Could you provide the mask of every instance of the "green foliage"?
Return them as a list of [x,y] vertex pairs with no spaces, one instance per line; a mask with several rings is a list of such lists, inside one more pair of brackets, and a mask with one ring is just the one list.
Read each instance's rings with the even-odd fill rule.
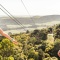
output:
[[43,30],[34,30],[32,34],[31,32],[31,36],[33,36],[37,38],[38,41],[39,39],[42,40],[46,40],[47,38],[47,30],[45,29],[41,29]]
[[10,56],[9,58],[8,56],[8,60],[14,60],[14,58]]
[[54,35],[55,39],[58,38],[60,39],[60,24],[56,26],[55,25],[54,31]]
[[36,44],[40,44],[41,42],[41,40],[46,40],[47,38],[47,30],[45,29],[41,29],[43,30],[35,30],[31,33],[31,37],[35,37],[36,39],[35,45]]
[[26,33],[29,33],[29,30],[27,30]]
[[46,44],[45,52],[47,52],[54,48],[54,43],[48,40],[47,39]]
[[44,53],[45,52],[41,50],[43,49],[39,49],[38,52],[39,58],[37,59],[42,60],[43,60],[45,56]]
[[31,60],[35,60],[32,58],[28,59]]
[[56,39],[54,44],[54,48],[52,49],[48,52],[51,56],[55,56],[58,57],[57,53],[58,51],[59,49],[60,51],[60,39]]
[[47,33],[46,29],[42,29],[39,34],[40,39],[42,40],[46,40],[47,38]]
[[54,32],[54,36],[56,35],[57,37],[54,42],[54,38],[52,35],[48,37],[48,30],[51,35],[51,32],[53,32],[51,28],[47,29],[35,30],[30,34],[31,33],[27,31],[26,33],[22,33],[13,35],[10,36],[14,38],[19,42],[19,45],[17,45],[13,44],[10,40],[7,39],[2,37],[2,39],[0,39],[1,40],[0,43],[0,60],[60,60],[60,59],[57,54],[58,50],[60,50],[60,32],[59,34],[60,30],[60,25],[58,26],[57,26],[53,29],[55,29]]
[[0,60],[3,60],[3,58],[0,54]]
[[7,39],[3,39],[1,43],[0,44],[0,51],[1,49],[0,54],[3,56],[8,56],[13,53],[13,50],[14,44]]
[[53,32],[53,28],[51,27],[48,28],[48,33],[52,33]]
[[37,41],[35,37],[32,37],[29,39],[29,43],[32,43],[33,44]]
[[35,60],[38,60],[38,52],[35,51],[34,48],[31,48],[29,51],[28,59],[29,57],[29,59],[32,58]]
[[44,53],[45,58],[49,57],[51,56],[47,53]]
[[42,59],[44,60],[58,60],[58,58],[54,57],[48,57],[46,58]]

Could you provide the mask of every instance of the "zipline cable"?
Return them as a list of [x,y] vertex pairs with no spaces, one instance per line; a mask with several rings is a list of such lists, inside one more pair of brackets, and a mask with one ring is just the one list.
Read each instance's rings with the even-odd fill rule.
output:
[[[21,22],[16,19],[7,9],[0,4],[1,7],[5,9],[3,10],[5,10],[10,14],[12,18],[15,18],[13,19],[17,21],[21,24],[18,25],[20,25],[24,28],[24,27],[21,23]],[[24,29],[24,30],[25,30],[26,29]]]
[[[9,11],[7,11],[7,9],[0,4],[1,7],[5,9],[3,10],[5,10],[16,20],[17,19],[13,16],[12,15]],[[19,21],[18,20],[18,22],[19,22]],[[20,22],[20,24],[21,24],[21,23]]]
[[[19,24],[11,17],[3,10],[0,8],[0,10],[1,10],[7,15],[15,22],[20,26],[20,24]],[[24,28],[23,29],[26,31]]]
[[[4,11],[0,8],[6,14],[19,25],[21,25],[25,31],[26,31],[23,25],[20,23],[20,21],[19,21],[0,4],[1,7],[4,8],[4,10],[6,10],[6,11],[9,13],[10,15],[9,15]],[[17,20],[20,24],[19,24],[16,22]],[[10,16],[11,15],[11,16]],[[16,20],[16,21],[15,21]]]
[[30,18],[33,22],[35,26],[35,21],[32,19],[30,14],[23,1],[24,0],[21,0],[21,1],[27,12],[30,17]]

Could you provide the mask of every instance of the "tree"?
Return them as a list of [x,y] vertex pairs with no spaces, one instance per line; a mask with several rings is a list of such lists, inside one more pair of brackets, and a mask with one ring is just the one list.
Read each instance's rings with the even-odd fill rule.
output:
[[0,54],[0,60],[3,60],[3,58]]
[[60,39],[57,39],[56,41],[55,39],[54,48],[50,49],[47,53],[51,56],[55,56],[56,57],[60,60],[60,58],[58,56],[58,54],[57,54],[60,49]]
[[51,27],[49,28],[48,29],[48,33],[52,33],[53,32],[53,28]]
[[29,30],[27,30],[26,33],[29,33]]
[[9,58],[8,56],[8,60],[14,60],[14,58],[10,56]]
[[31,33],[31,37],[35,37],[37,41],[36,42],[35,44],[40,44],[41,42],[41,40],[46,40],[47,38],[47,30],[45,29],[41,29],[43,30],[35,30]]
[[33,46],[36,41],[37,41],[35,37],[30,37],[29,41],[28,42],[33,44]]
[[60,25],[59,23],[56,27],[55,25],[54,31],[54,35],[55,39],[58,38],[60,39]]
[[38,51],[37,53],[34,49],[34,47],[33,47],[29,50],[28,59],[33,58],[34,60],[38,60]]
[[46,58],[42,59],[44,60],[58,60],[58,58],[54,57],[48,57]]
[[7,57],[11,55],[13,53],[13,49],[14,45],[11,41],[10,43],[10,40],[7,39],[3,39],[0,45],[1,47],[0,46],[1,54],[3,57],[7,56]]
[[40,50],[39,48],[38,52],[39,58],[37,59],[42,60],[43,60],[45,56],[44,57],[44,53],[41,48]]

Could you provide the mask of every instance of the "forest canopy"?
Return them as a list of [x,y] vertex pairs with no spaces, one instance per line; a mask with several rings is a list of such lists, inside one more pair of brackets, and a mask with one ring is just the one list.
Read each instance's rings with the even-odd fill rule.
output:
[[14,45],[11,41],[6,38],[2,36],[0,36],[0,60],[60,60],[60,59],[57,54],[58,50],[60,50],[60,24],[56,25],[55,25],[51,27],[44,29],[38,30],[38,29],[33,31],[33,32],[26,31],[26,33],[22,33],[11,35],[13,34],[10,35],[11,37],[16,39],[19,43],[19,45]]

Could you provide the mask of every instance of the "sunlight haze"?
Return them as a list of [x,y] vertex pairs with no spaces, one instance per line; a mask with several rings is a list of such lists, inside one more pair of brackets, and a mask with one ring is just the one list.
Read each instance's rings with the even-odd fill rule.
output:
[[[29,16],[30,13],[30,15],[35,16],[36,15],[40,16],[49,15],[60,15],[60,6],[59,8],[60,4],[60,0],[22,0],[23,1],[24,5],[22,4],[21,0],[4,0],[0,0],[0,4],[4,6],[12,15],[17,16]],[[7,16],[5,13],[0,10],[0,16]],[[25,8],[26,6],[27,9],[29,13],[29,14],[27,12]],[[1,8],[3,9],[1,6],[0,7]],[[25,7],[24,6],[25,5]]]

